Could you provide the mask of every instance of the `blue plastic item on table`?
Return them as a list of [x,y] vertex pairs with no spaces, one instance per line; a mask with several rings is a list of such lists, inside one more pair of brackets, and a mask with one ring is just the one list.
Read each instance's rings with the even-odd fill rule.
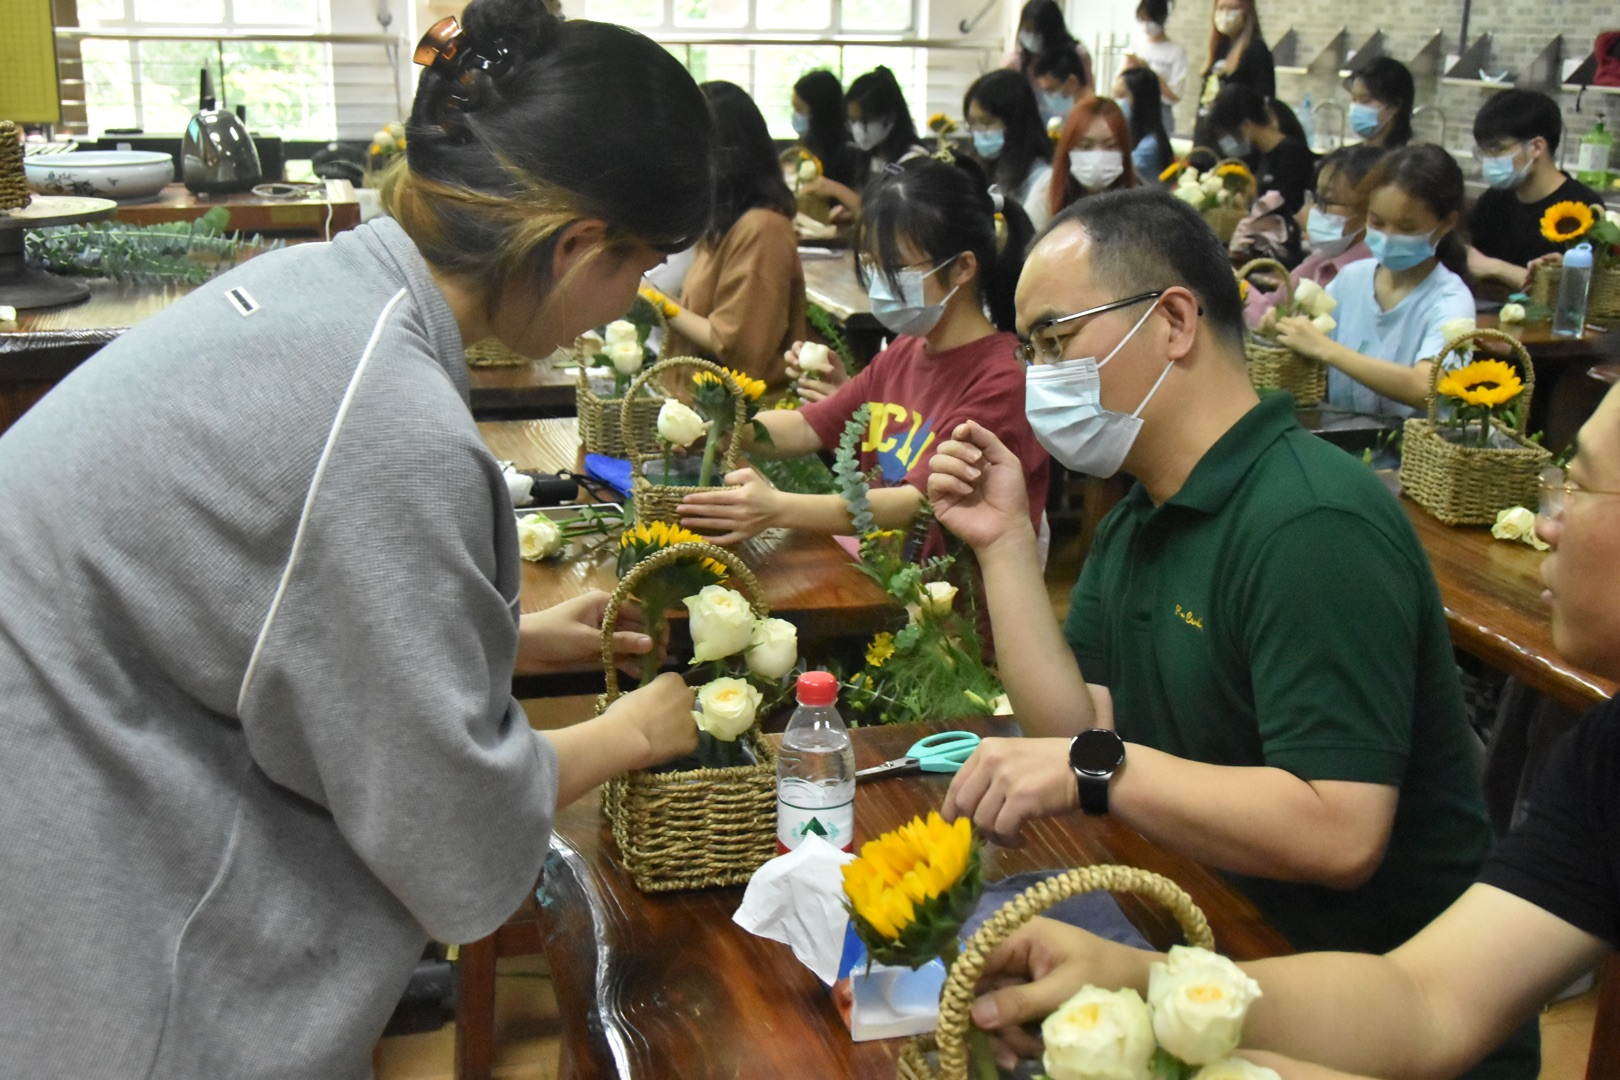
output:
[[628,498],[631,493],[631,468],[629,460],[588,453],[585,458],[585,469],[588,476],[608,484],[618,491],[622,497]]
[[964,731],[946,731],[927,736],[908,748],[907,755],[855,773],[857,780],[903,774],[913,771],[956,773],[976,749],[981,741],[978,735]]

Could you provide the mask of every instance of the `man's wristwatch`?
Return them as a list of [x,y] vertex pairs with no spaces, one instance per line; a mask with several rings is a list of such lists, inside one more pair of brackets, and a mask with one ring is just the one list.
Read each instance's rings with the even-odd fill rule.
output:
[[1069,761],[1077,779],[1080,806],[1087,815],[1101,815],[1107,813],[1109,806],[1109,783],[1115,773],[1124,762],[1125,748],[1123,740],[1111,729],[1094,728],[1083,732],[1073,738],[1069,748]]

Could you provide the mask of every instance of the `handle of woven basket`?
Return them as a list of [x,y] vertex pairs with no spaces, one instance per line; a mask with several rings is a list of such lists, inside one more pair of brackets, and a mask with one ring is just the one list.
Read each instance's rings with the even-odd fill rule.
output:
[[747,419],[747,399],[741,388],[726,369],[709,361],[694,357],[675,357],[655,363],[638,374],[629,387],[621,405],[621,433],[625,443],[634,477],[643,477],[643,462],[659,455],[655,452],[645,452],[637,444],[638,432],[632,422],[632,403],[640,389],[651,376],[679,367],[697,367],[717,375],[732,398],[734,413],[733,433],[722,458],[722,473],[728,473],[736,468],[742,442],[740,433]]
[[1520,436],[1524,435],[1535,383],[1534,367],[1528,352],[1520,341],[1508,334],[1492,329],[1478,329],[1449,341],[1431,363],[1427,401],[1427,418],[1431,423],[1438,422],[1438,383],[1441,377],[1444,361],[1462,345],[1477,341],[1489,341],[1507,344],[1518,364],[1523,385],[1523,403],[1516,418],[1515,430]]
[[727,549],[705,542],[685,542],[668,547],[640,561],[619,581],[604,610],[601,629],[601,653],[607,690],[600,700],[603,708],[621,694],[615,661],[614,638],[620,610],[649,575],[675,562],[705,558],[711,558],[724,564],[730,572],[729,578],[748,599],[756,618],[767,618],[770,610],[760,582],[739,556]]
[[1237,277],[1240,281],[1248,279],[1252,272],[1263,270],[1274,273],[1281,281],[1284,294],[1283,305],[1291,304],[1294,299],[1294,287],[1289,269],[1275,259],[1257,258],[1243,265],[1237,272]]
[[936,1035],[941,1076],[947,1080],[968,1080],[968,1065],[965,1041],[977,985],[990,953],[1017,930],[1055,904],[1076,895],[1101,890],[1138,893],[1158,901],[1175,917],[1190,945],[1213,950],[1214,938],[1205,916],[1184,890],[1168,879],[1152,872],[1122,865],[1099,865],[1074,869],[1035,884],[1002,906],[965,944],[951,968],[942,991]]

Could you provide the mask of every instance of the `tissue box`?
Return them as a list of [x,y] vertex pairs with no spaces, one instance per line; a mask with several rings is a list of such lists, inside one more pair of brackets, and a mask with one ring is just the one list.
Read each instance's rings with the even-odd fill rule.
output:
[[868,971],[866,952],[851,923],[847,926],[838,980],[829,988],[834,1004],[856,1042],[912,1036],[932,1032],[936,1026],[941,991],[948,972],[938,958],[918,970],[872,963]]

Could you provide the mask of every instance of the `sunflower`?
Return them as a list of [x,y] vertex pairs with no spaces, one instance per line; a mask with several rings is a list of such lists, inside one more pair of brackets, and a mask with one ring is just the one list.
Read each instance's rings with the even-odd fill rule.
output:
[[946,134],[955,129],[955,122],[942,112],[930,116],[927,123],[927,128],[937,134]]
[[1553,243],[1567,244],[1579,238],[1592,228],[1596,220],[1591,208],[1579,202],[1565,201],[1553,205],[1543,215],[1540,222],[1540,230],[1543,237]]
[[892,633],[886,632],[880,632],[873,638],[866,651],[865,655],[867,663],[873,667],[881,667],[895,652]]
[[1161,183],[1168,183],[1177,178],[1182,171],[1187,167],[1187,161],[1183,159],[1173,162],[1160,173],[1158,178]]
[[854,917],[857,934],[875,961],[918,967],[937,956],[954,954],[956,934],[976,901],[983,880],[969,820],[961,817],[948,826],[936,811],[925,820],[920,817],[863,845],[859,857],[842,867],[846,905]]
[[1521,379],[1512,366],[1501,360],[1480,360],[1455,371],[1444,373],[1437,385],[1437,392],[1470,405],[1495,408],[1514,400],[1523,390]]
[[[690,530],[660,521],[638,523],[622,532],[619,545],[618,571],[621,576],[637,563],[661,550],[680,544],[693,543],[706,543],[705,538]],[[712,558],[705,557],[694,561],[706,578],[712,575],[712,581],[705,580],[704,584],[716,584],[725,579],[728,573],[725,565]]]
[[[757,401],[767,389],[765,381],[750,377],[727,367],[726,371],[732,378],[750,401]],[[720,384],[722,381],[718,375],[707,371],[701,371],[694,376],[694,382],[700,389],[705,383]]]
[[1217,165],[1214,171],[1216,175],[1223,178],[1233,176],[1238,177],[1246,181],[1253,179],[1253,175],[1244,164],[1235,161]]
[[1246,303],[1250,290],[1250,284],[1247,278],[1239,281],[1240,300]]

